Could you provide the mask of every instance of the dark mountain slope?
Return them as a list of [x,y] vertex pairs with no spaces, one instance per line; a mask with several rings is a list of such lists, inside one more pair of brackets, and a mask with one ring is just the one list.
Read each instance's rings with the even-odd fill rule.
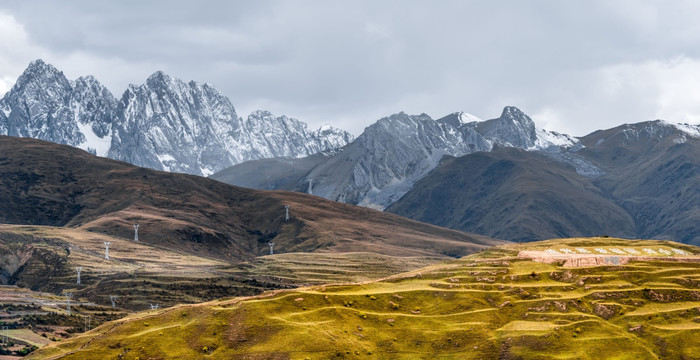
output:
[[332,155],[327,155],[323,153],[318,153],[302,158],[273,158],[247,161],[227,168],[210,176],[211,178],[228,184],[250,188],[265,190],[293,190],[301,182],[303,178],[312,168],[328,159]]
[[624,209],[604,197],[589,179],[576,173],[575,169],[539,153],[507,148],[501,148],[488,153],[476,153],[457,158],[445,158],[437,168],[417,183],[415,187],[401,199],[389,207],[387,211],[423,221],[456,229],[469,229],[474,232],[516,241],[529,241],[537,239],[608,234],[627,237],[635,236],[634,222]]
[[596,185],[606,192],[631,214],[636,224],[636,236],[646,238],[668,239],[696,245],[700,244],[700,170],[700,138],[681,130],[677,126],[661,121],[652,121],[630,125],[625,125],[611,129],[595,132],[580,139],[585,146],[580,153],[607,173],[595,181]]
[[[494,239],[441,228],[373,210],[333,202],[312,196],[294,193],[257,191],[232,186],[213,180],[190,175],[168,173],[137,167],[118,161],[97,157],[75,148],[32,139],[0,136],[0,219],[7,223],[78,227],[127,238],[133,238],[132,224],[140,223],[139,236],[143,242],[229,260],[245,260],[269,252],[268,242],[273,241],[280,252],[341,251],[370,251],[391,255],[438,254],[460,256],[494,243]],[[284,204],[291,204],[291,220],[284,222]]]
[[[558,236],[565,237],[601,234],[624,237],[665,239],[700,245],[700,138],[697,126],[651,121],[595,132],[581,139],[579,144],[561,153],[541,153],[500,149],[492,154],[474,154],[445,161],[387,210],[401,215],[451,228],[494,236],[510,240],[539,240]],[[562,160],[574,157],[598,169],[585,176],[578,174]]]

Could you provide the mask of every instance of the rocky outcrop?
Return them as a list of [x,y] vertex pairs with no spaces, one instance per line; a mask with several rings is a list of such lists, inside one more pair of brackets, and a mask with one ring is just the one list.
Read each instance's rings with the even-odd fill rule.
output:
[[34,253],[34,248],[31,244],[26,244],[18,246],[8,246],[0,243],[0,284],[5,285],[14,285],[17,280],[19,274],[30,259]]

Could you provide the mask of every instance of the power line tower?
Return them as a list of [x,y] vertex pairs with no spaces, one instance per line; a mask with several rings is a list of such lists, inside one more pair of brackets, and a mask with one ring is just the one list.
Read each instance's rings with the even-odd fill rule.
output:
[[134,236],[134,241],[136,242],[140,241],[138,239],[138,231],[139,225],[138,223],[133,225],[135,231]]
[[84,331],[89,331],[91,328],[91,315],[88,315],[84,317]]
[[273,255],[273,248],[275,244],[271,242],[268,243],[268,244],[270,248],[270,255]]
[[3,326],[2,329],[2,334],[1,338],[2,344],[7,345],[9,344],[9,338],[8,333],[9,327],[7,326]]
[[67,314],[70,315],[71,315],[71,302],[72,294],[71,292],[67,292],[65,293],[66,299],[66,304]]
[[78,266],[76,267],[77,275],[77,279],[76,283],[77,285],[81,285],[81,276],[82,266]]
[[290,206],[288,205],[284,205],[285,209],[285,221],[289,221],[289,210]]
[[119,296],[114,295],[110,295],[111,307],[114,308],[116,307],[116,301],[118,297]]
[[159,304],[157,302],[154,306],[154,304],[150,304],[150,308],[153,309],[157,309],[159,308]]
[[105,259],[107,260],[111,259],[109,257],[109,247],[111,242],[110,241],[106,241],[104,242],[105,250]]

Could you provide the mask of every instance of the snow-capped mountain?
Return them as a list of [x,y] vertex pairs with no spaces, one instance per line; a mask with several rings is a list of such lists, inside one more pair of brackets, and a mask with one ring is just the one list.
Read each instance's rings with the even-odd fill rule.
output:
[[[402,112],[379,120],[368,128],[353,142],[319,164],[315,162],[306,175],[295,186],[283,181],[285,188],[310,193],[330,199],[379,209],[383,209],[400,198],[412,188],[414,184],[434,168],[445,155],[460,156],[479,151],[491,151],[494,146],[513,147],[534,151],[543,151],[556,158],[563,159],[570,163],[581,162],[577,167],[585,168],[593,166],[566,151],[578,142],[572,137],[537,128],[531,118],[515,107],[506,107],[499,118],[485,121],[464,112],[457,112],[436,120],[425,114],[409,115]],[[237,171],[230,171],[221,179],[230,179],[235,184],[240,180],[249,185],[255,183],[254,179],[237,179],[229,175]]]
[[11,90],[0,101],[0,134],[36,138],[78,147],[95,154],[129,162],[136,165],[162,170],[207,175],[244,161],[281,156],[300,157],[344,146],[354,138],[348,133],[326,125],[313,132],[304,122],[284,116],[276,117],[266,111],[255,111],[245,120],[238,116],[229,99],[211,85],[194,82],[187,83],[160,72],[153,73],[142,86],[130,85],[119,101],[91,75],[70,82],[62,72],[40,60],[32,62]]
[[111,117],[116,105],[116,101],[109,91],[91,76],[79,78],[75,81],[69,81],[57,68],[38,60],[31,63],[10,91],[0,101],[0,107],[5,118],[0,120],[0,134],[15,136],[37,138],[83,148],[99,155],[104,155],[109,147],[104,138],[109,136],[112,121]]
[[[432,171],[420,180],[399,200],[390,205],[386,211],[433,224],[514,241],[529,241],[541,239],[606,234],[616,237],[666,239],[692,244],[700,243],[700,167],[700,126],[670,123],[656,120],[601,130],[577,139],[576,145],[556,153],[549,151],[526,151],[509,148],[445,159]],[[596,168],[595,172],[583,173],[568,160],[574,158]]]
[[[380,120],[369,128],[354,142],[323,164],[312,169],[305,179],[311,186],[313,194],[335,200],[381,209],[396,201],[413,187],[415,183],[433,169],[444,155],[459,156],[480,151],[490,151],[495,145],[553,152],[560,152],[577,142],[573,138],[537,128],[532,120],[516,107],[506,107],[499,118],[483,121],[466,113],[453,113],[436,121],[424,114],[415,116],[399,113]],[[303,190],[304,185],[300,185],[298,190]]]

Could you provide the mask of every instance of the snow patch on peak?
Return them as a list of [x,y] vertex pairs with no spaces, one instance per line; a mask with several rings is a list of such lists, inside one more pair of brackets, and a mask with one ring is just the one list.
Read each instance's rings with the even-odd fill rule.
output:
[[548,131],[544,129],[536,128],[536,132],[537,138],[533,147],[532,147],[527,150],[544,150],[549,148],[553,146],[558,147],[571,147],[578,143],[578,140],[569,135],[551,131]]
[[662,123],[672,126],[681,131],[693,137],[700,138],[700,125],[695,125],[684,123],[677,123],[667,122],[662,120]]
[[85,123],[85,124],[78,120],[79,116],[79,111],[76,111],[76,124],[80,132],[85,137],[85,141],[79,144],[78,147],[89,152],[93,150],[95,155],[102,157],[106,157],[111,145],[112,135],[110,134],[101,138],[95,133],[91,124]]
[[472,114],[464,112],[458,112],[457,114],[457,118],[458,118],[461,124],[463,124],[475,122],[483,122],[484,120]]

